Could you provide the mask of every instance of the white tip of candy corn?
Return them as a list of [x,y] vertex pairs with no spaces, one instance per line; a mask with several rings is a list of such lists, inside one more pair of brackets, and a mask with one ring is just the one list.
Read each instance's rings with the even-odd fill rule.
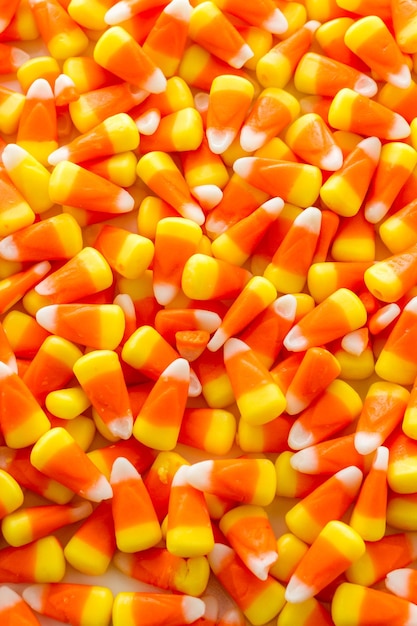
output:
[[112,498],[113,492],[110,484],[104,475],[103,475],[98,478],[98,480],[88,488],[82,494],[85,498],[94,502],[100,502]]
[[36,78],[33,82],[28,89],[26,94],[26,98],[29,99],[33,98],[39,100],[46,100],[53,99],[54,95],[51,87],[49,83],[46,79],[42,78]]
[[188,0],[171,0],[168,5],[164,9],[164,13],[173,17],[180,21],[188,23],[190,19],[193,10]]
[[0,587],[0,608],[4,610],[8,609],[13,607],[21,601],[21,596],[8,586],[4,585]]
[[43,607],[43,596],[46,586],[45,584],[39,583],[40,584],[35,584],[25,588],[22,593],[23,600],[35,611],[41,612]]
[[405,597],[409,586],[410,570],[409,568],[400,568],[391,571],[386,575],[385,582],[387,589],[399,597]]
[[197,489],[202,491],[206,491],[209,487],[211,483],[211,477],[213,466],[213,460],[204,460],[187,467],[187,475],[186,479],[189,484]]
[[278,197],[273,197],[268,200],[261,205],[262,209],[266,212],[271,216],[278,216],[282,210],[285,204],[282,198]]
[[396,87],[403,89],[409,89],[412,80],[410,70],[407,65],[403,65],[401,69],[394,74],[389,74],[387,78],[387,82]]
[[[44,328],[50,332],[54,332],[56,326],[56,322],[58,306],[56,305],[49,305],[39,309],[36,313],[36,321]],[[42,292],[42,288],[41,290],[36,292],[40,295],[48,295]],[[41,287],[41,285],[38,286]]]
[[241,129],[240,138],[240,144],[243,150],[247,152],[252,152],[262,147],[265,143],[267,139],[267,134],[264,132],[259,132],[255,130],[249,126],[245,126]]
[[228,60],[229,65],[234,68],[239,69],[250,59],[255,55],[253,51],[248,44],[243,44],[235,56],[229,59]]
[[129,212],[134,209],[135,199],[131,196],[129,192],[122,188],[115,199],[115,204],[118,212],[123,213]]
[[22,163],[28,154],[28,152],[17,144],[11,143],[4,147],[2,154],[2,158],[3,164],[7,171],[14,169],[16,167]]
[[104,20],[107,24],[112,25],[119,24],[119,23],[132,17],[132,12],[130,7],[128,3],[122,0],[117,3],[107,11],[104,17]]
[[157,129],[159,125],[161,117],[160,113],[157,109],[153,109],[148,111],[135,120],[136,126],[140,133],[144,135],[152,135]]
[[241,157],[234,162],[233,167],[233,171],[240,176],[245,179],[249,176],[252,170],[254,161],[254,157]]
[[193,370],[190,370],[190,380],[188,392],[188,396],[191,397],[197,397],[201,394],[202,390],[202,386],[196,374]]
[[288,391],[285,396],[286,400],[286,412],[290,415],[296,415],[306,408],[307,404],[304,400],[300,400],[296,395]]
[[376,432],[356,432],[354,440],[354,446],[358,453],[364,455],[369,454],[375,451],[383,442],[382,438],[380,434]]
[[301,330],[298,325],[295,325],[287,334],[283,342],[284,346],[288,351],[295,352],[304,351],[309,347],[307,338],[303,335]]
[[70,151],[69,150],[66,146],[62,146],[56,150],[51,153],[48,157],[48,163],[51,165],[55,165],[59,163],[60,161],[64,161],[69,160],[70,155]]
[[184,217],[193,221],[198,225],[202,225],[205,220],[205,215],[201,207],[194,203],[190,202],[182,205],[181,208],[181,212]]
[[291,321],[293,321],[295,318],[297,307],[297,300],[294,295],[290,294],[286,294],[277,298],[272,305],[276,313],[282,318]]
[[290,579],[287,585],[285,593],[285,598],[287,602],[296,603],[300,603],[305,601],[311,598],[314,594],[314,590],[309,586],[303,583],[297,576],[293,575]]
[[281,34],[285,33],[288,29],[288,22],[283,13],[277,8],[276,8],[270,16],[262,22],[262,27],[269,32],[275,34]]
[[301,450],[309,446],[314,444],[314,437],[312,432],[308,430],[300,423],[296,421],[292,426],[289,433],[288,438],[288,444],[292,450]]
[[164,306],[170,303],[174,299],[178,292],[178,288],[174,285],[166,283],[154,283],[153,288],[154,295],[156,300],[160,305]]
[[376,137],[372,136],[373,137],[368,137],[360,141],[357,145],[357,147],[360,147],[365,153],[369,157],[376,163],[379,159],[382,145],[380,139]]
[[308,447],[297,452],[291,457],[290,462],[291,467],[296,470],[309,474],[313,473],[317,470],[318,466],[318,458],[316,450],[313,448]]
[[336,171],[342,167],[343,163],[343,154],[341,149],[338,145],[333,145],[328,151],[327,153],[323,155],[320,159],[320,165],[321,169],[328,171]]
[[206,131],[206,135],[209,146],[211,151],[216,154],[221,154],[229,148],[235,138],[235,134],[232,130],[222,129],[208,128]]
[[156,94],[164,92],[166,89],[167,81],[165,76],[160,68],[155,68],[155,69],[142,86],[143,88],[151,93],[155,93]]
[[19,254],[19,250],[13,241],[13,236],[8,236],[0,241],[0,258],[12,261],[14,260],[18,260]]
[[373,466],[375,469],[384,471],[387,469],[389,460],[389,449],[385,446],[378,446],[375,457],[373,462]]
[[378,223],[385,215],[389,209],[385,203],[380,201],[371,201],[365,205],[364,212],[367,221],[373,224]]
[[126,440],[130,438],[132,434],[133,428],[133,417],[128,415],[127,416],[117,417],[107,424],[107,428],[114,437],[118,437],[121,439]]
[[230,557],[234,552],[232,548],[224,544],[216,543],[213,548],[208,554],[207,557],[211,568],[214,573],[215,574],[221,570],[223,566],[224,561]]
[[198,323],[200,329],[206,331],[210,333],[215,331],[220,326],[221,322],[221,318],[218,314],[214,312],[202,309],[195,311],[195,318]]
[[201,206],[207,210],[211,209],[218,205],[221,201],[223,197],[223,191],[216,185],[210,184],[202,185],[196,186],[190,189],[191,193],[197,200]]
[[273,551],[254,556],[248,557],[246,564],[248,568],[259,580],[263,581],[267,580],[270,567],[275,563],[278,557],[278,553]]
[[246,352],[251,349],[246,343],[239,339],[235,338],[232,338],[227,340],[224,346],[224,359],[227,360],[240,353]]
[[124,457],[117,457],[113,463],[110,476],[110,483],[113,485],[123,482],[127,480],[136,479],[134,480],[140,479],[140,475],[134,466],[129,460]]
[[406,138],[410,135],[411,131],[410,127],[407,121],[400,115],[394,112],[394,119],[392,124],[390,128],[387,132],[387,139],[395,140],[398,139],[402,139]]
[[357,467],[352,465],[347,467],[340,470],[334,475],[337,480],[344,485],[345,490],[353,496],[356,494],[361,484],[363,478],[363,474],[361,470]]
[[228,338],[227,332],[226,334],[221,327],[217,329],[213,336],[210,340],[207,345],[207,347],[210,351],[214,352],[221,348]]
[[183,596],[182,601],[182,608],[184,620],[186,624],[192,623],[204,615],[205,609],[205,605],[204,601],[199,598],[191,596]]
[[371,78],[362,73],[355,83],[354,87],[354,91],[364,96],[371,98],[377,93],[378,89],[377,83]]

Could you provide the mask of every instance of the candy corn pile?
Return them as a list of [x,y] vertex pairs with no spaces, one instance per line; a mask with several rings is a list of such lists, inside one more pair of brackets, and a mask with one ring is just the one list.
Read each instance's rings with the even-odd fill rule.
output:
[[417,626],[417,343],[417,0],[0,0],[0,624],[96,626],[394,626]]

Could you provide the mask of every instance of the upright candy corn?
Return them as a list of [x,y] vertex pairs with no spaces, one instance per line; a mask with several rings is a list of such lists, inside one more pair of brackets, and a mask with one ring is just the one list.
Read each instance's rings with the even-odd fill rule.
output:
[[166,543],[168,551],[177,556],[188,557],[195,557],[208,555],[214,547],[214,535],[205,499],[203,493],[189,482],[189,466],[183,465],[176,471],[172,480],[169,501],[167,522]]
[[157,544],[161,538],[161,529],[149,495],[141,477],[131,463],[121,456],[114,462],[110,478],[110,482],[113,489],[112,509],[115,528],[116,543],[119,550],[130,553],[149,548]]
[[284,395],[270,373],[249,346],[239,339],[233,338],[227,340],[224,346],[224,363],[242,418],[251,424],[256,425],[267,423],[282,413],[285,409],[286,403]]

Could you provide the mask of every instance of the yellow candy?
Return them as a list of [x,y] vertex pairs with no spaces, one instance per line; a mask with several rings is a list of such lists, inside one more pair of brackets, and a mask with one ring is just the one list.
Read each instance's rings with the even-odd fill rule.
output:
[[22,489],[18,483],[9,473],[0,468],[0,518],[16,510],[23,504],[24,496]]

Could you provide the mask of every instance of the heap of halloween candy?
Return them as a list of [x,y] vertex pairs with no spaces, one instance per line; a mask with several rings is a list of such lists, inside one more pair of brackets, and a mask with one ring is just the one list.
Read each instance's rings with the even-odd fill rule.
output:
[[[417,620],[417,468],[417,0],[10,0],[0,2],[0,434],[0,502],[2,541],[0,548],[0,623],[38,625],[47,618],[75,626],[256,625],[414,626]],[[137,590],[115,590],[100,582],[111,567],[138,582]],[[95,584],[68,580],[68,569],[96,580]],[[277,501],[284,505],[277,524]]]

